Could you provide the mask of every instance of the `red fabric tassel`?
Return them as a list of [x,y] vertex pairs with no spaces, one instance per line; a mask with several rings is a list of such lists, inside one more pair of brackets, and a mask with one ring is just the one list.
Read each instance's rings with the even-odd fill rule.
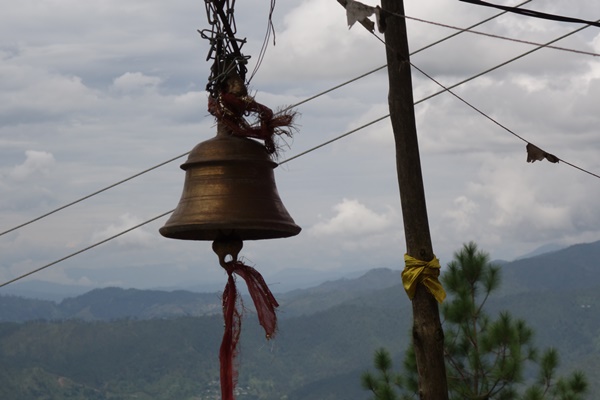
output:
[[276,308],[278,304],[263,278],[257,270],[238,261],[232,261],[225,264],[228,275],[228,281],[223,294],[222,301],[225,324],[225,328],[219,355],[220,361],[221,388],[222,400],[234,400],[234,388],[237,382],[237,369],[234,364],[241,330],[241,313],[238,300],[239,296],[233,274],[237,274],[245,280],[257,311],[260,324],[264,328],[267,339],[272,338],[276,332],[277,326]]
[[237,306],[237,299],[238,295],[234,277],[228,270],[228,281],[223,293],[222,300],[225,325],[223,337],[219,355],[220,361],[220,375],[222,400],[234,400],[233,390],[237,381],[237,374],[235,366],[233,365],[236,354],[237,342],[238,344],[241,328],[241,316]]
[[[226,125],[234,135],[238,136],[255,138],[263,140],[266,148],[270,155],[277,151],[274,140],[274,135],[280,135],[285,134],[291,136],[291,132],[293,128],[293,120],[296,114],[295,112],[280,113],[276,117],[271,109],[255,101],[252,97],[248,96],[239,97],[230,93],[221,93],[217,98],[209,97],[208,111],[215,116],[218,121]],[[252,113],[257,114],[258,123],[254,124],[250,124],[244,117]]]

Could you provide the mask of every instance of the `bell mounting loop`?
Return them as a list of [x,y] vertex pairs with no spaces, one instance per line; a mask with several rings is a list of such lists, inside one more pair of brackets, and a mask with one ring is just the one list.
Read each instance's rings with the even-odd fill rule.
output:
[[[220,265],[226,270],[231,269],[228,265],[229,262],[237,262],[239,253],[243,246],[242,240],[235,236],[223,236],[213,241],[212,247],[214,252],[218,255]],[[232,259],[228,261],[227,258],[231,257]]]

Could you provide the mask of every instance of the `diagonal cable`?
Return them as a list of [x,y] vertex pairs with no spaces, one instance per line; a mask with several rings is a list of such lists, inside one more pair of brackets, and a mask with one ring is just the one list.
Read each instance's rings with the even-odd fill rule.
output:
[[[175,210],[171,210],[110,237],[46,265],[15,278],[0,285],[2,287],[26,277],[65,260],[116,238],[122,235],[167,215]],[[450,90],[460,85],[497,69],[549,45],[584,29],[590,26],[587,25],[560,37],[536,48],[511,59],[505,62],[446,88],[440,84],[444,89],[413,103],[416,105],[447,91],[451,93],[455,96]],[[335,138],[292,157],[280,163],[281,164],[285,163],[314,151],[335,141],[347,136],[375,123],[387,118],[389,113],[357,128],[343,134]],[[600,178],[600,176],[562,160],[566,164],[598,178]],[[166,162],[170,162],[187,154],[186,153]],[[474,109],[485,116],[482,112],[475,108]],[[526,140],[519,136],[514,134],[521,139]],[[461,101],[466,102],[465,100],[459,98]],[[502,127],[504,126],[496,122]],[[375,35],[380,41],[380,38]],[[469,106],[473,107],[468,103]]]
[[68,255],[22,275],[1,284],[0,283],[0,288],[10,284],[33,274],[41,271],[49,267],[59,263],[68,259],[91,249],[125,234],[147,224],[165,216],[173,212],[174,210],[169,211],[161,214],[141,223],[129,228],[103,240],[86,247]]
[[[0,233],[0,237],[4,235],[19,229],[51,215],[57,212],[79,203],[133,179],[185,156],[191,152],[187,152],[156,165],[115,183],[66,204],[55,209]],[[387,67],[387,64],[371,70],[363,74],[314,95],[282,110],[282,112],[299,106],[356,81],[383,69]],[[483,24],[500,16],[508,12],[504,11],[481,21],[468,27],[436,41],[411,53],[411,55],[416,54],[454,37],[468,30]],[[532,1],[533,0],[526,0],[515,7],[519,7]],[[348,134],[346,134],[338,138],[317,147],[318,148],[330,143]]]
[[[531,143],[523,137],[507,127],[490,116],[455,93],[451,90],[447,88],[442,84],[430,75],[415,65],[411,61],[411,66],[414,68],[426,77],[441,87],[450,94],[469,107],[490,121],[514,136],[519,139],[528,144]],[[600,175],[596,174],[571,163],[557,157],[563,163],[597,178],[600,178]]]
[[523,15],[531,17],[563,22],[577,23],[586,24],[591,26],[600,27],[600,21],[590,21],[576,18],[553,14],[546,13],[532,10],[523,9],[519,9],[512,7],[494,4],[486,2],[479,0],[458,0],[460,1],[469,3],[479,5],[501,9],[506,11]]

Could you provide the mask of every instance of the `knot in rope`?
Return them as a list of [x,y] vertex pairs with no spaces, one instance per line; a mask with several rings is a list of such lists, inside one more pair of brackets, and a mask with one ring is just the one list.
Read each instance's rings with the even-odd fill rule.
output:
[[405,254],[404,256],[405,262],[405,267],[402,273],[402,277],[403,285],[408,296],[411,300],[415,297],[416,288],[419,283],[423,284],[439,303],[443,302],[446,296],[445,291],[438,279],[441,267],[438,259],[435,256],[430,262],[422,261]]

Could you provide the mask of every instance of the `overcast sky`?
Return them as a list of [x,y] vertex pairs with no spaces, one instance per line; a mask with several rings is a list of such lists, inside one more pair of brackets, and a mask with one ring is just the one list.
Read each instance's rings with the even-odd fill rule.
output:
[[[3,1],[0,28],[0,232],[10,228],[191,149],[215,134],[214,119],[208,114],[205,88],[210,66],[206,59],[209,44],[195,31],[207,27],[203,1],[111,0],[88,2],[69,0]],[[600,240],[600,180],[561,163],[526,163],[525,144],[478,114],[447,93],[415,106],[434,251],[445,265],[464,242],[474,240],[495,259],[512,259],[550,242],[563,245]],[[388,119],[275,169],[280,197],[303,232],[295,238],[247,242],[241,254],[268,277],[281,270],[350,271],[379,267],[402,268],[405,246],[390,123]],[[544,49],[457,88],[456,93],[531,142],[564,160],[600,174],[600,58],[550,49]],[[275,109],[294,103],[385,64],[385,46],[358,24],[348,31],[344,9],[334,0],[279,1],[273,17],[276,37],[250,87],[257,101]],[[0,237],[0,281],[9,280],[176,207],[184,183],[183,158],[26,227]],[[89,287],[113,285],[142,288],[226,281],[209,243],[165,239],[158,232],[166,217],[27,278]],[[281,157],[281,161],[388,113],[386,69],[298,107],[300,128]],[[530,50],[533,46],[465,33],[412,57],[413,63],[448,86]],[[406,15],[465,28],[500,11],[450,0],[406,0]],[[537,42],[547,42],[581,26],[507,14],[476,29],[481,31]],[[243,0],[236,3],[237,36],[249,38],[243,52],[251,57],[249,70],[254,67],[267,25],[269,1]],[[527,8],[593,20],[600,18],[600,4],[595,0],[532,1]],[[409,44],[413,51],[456,31],[409,20]],[[600,28],[590,27],[555,45],[600,54]],[[439,87],[413,70],[415,101],[437,91]]]

